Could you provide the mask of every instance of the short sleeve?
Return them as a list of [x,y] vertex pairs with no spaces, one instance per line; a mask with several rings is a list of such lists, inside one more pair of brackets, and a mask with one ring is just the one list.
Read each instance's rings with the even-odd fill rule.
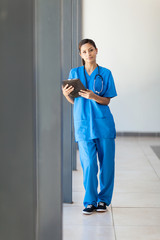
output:
[[71,68],[68,79],[73,79],[72,73],[72,69]]
[[116,87],[115,86],[113,77],[111,71],[110,74],[109,74],[107,83],[106,90],[103,96],[103,97],[107,97],[112,98],[116,96],[117,96]]
[[72,70],[71,68],[68,79],[73,79],[78,78],[77,69],[78,68],[73,68]]

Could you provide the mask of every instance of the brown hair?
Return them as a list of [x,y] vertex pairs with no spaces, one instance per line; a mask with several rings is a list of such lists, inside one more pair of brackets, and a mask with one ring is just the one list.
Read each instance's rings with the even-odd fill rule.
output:
[[[90,39],[84,39],[80,41],[79,44],[79,52],[81,52],[81,46],[87,43],[91,44],[95,49],[97,49],[96,45],[94,41]],[[85,65],[85,62],[83,58],[82,60],[82,64]]]

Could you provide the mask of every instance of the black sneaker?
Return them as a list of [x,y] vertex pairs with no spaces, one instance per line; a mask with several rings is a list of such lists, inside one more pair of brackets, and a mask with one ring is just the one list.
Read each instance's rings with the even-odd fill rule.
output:
[[103,212],[107,211],[107,207],[106,203],[103,202],[99,202],[98,205],[97,209],[95,210],[99,212]]
[[83,214],[88,214],[89,215],[93,213],[97,208],[98,207],[94,207],[96,206],[89,204],[91,205],[89,205],[84,209],[83,210]]

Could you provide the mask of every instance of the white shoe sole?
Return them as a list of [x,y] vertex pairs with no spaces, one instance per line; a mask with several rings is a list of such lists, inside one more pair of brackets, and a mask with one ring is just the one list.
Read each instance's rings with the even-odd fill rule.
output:
[[98,209],[95,211],[100,212],[106,212],[108,210],[106,209]]
[[88,215],[90,215],[94,212],[86,212],[82,211],[83,214]]

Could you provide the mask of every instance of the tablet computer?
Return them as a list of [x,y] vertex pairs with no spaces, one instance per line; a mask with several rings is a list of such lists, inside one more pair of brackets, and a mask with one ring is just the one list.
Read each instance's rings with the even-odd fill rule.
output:
[[73,98],[76,98],[81,96],[77,93],[81,90],[86,90],[86,89],[80,80],[81,79],[70,79],[68,80],[63,80],[62,82],[63,88],[67,83],[69,87],[70,86],[73,86],[74,88],[73,92],[72,92],[68,95]]

